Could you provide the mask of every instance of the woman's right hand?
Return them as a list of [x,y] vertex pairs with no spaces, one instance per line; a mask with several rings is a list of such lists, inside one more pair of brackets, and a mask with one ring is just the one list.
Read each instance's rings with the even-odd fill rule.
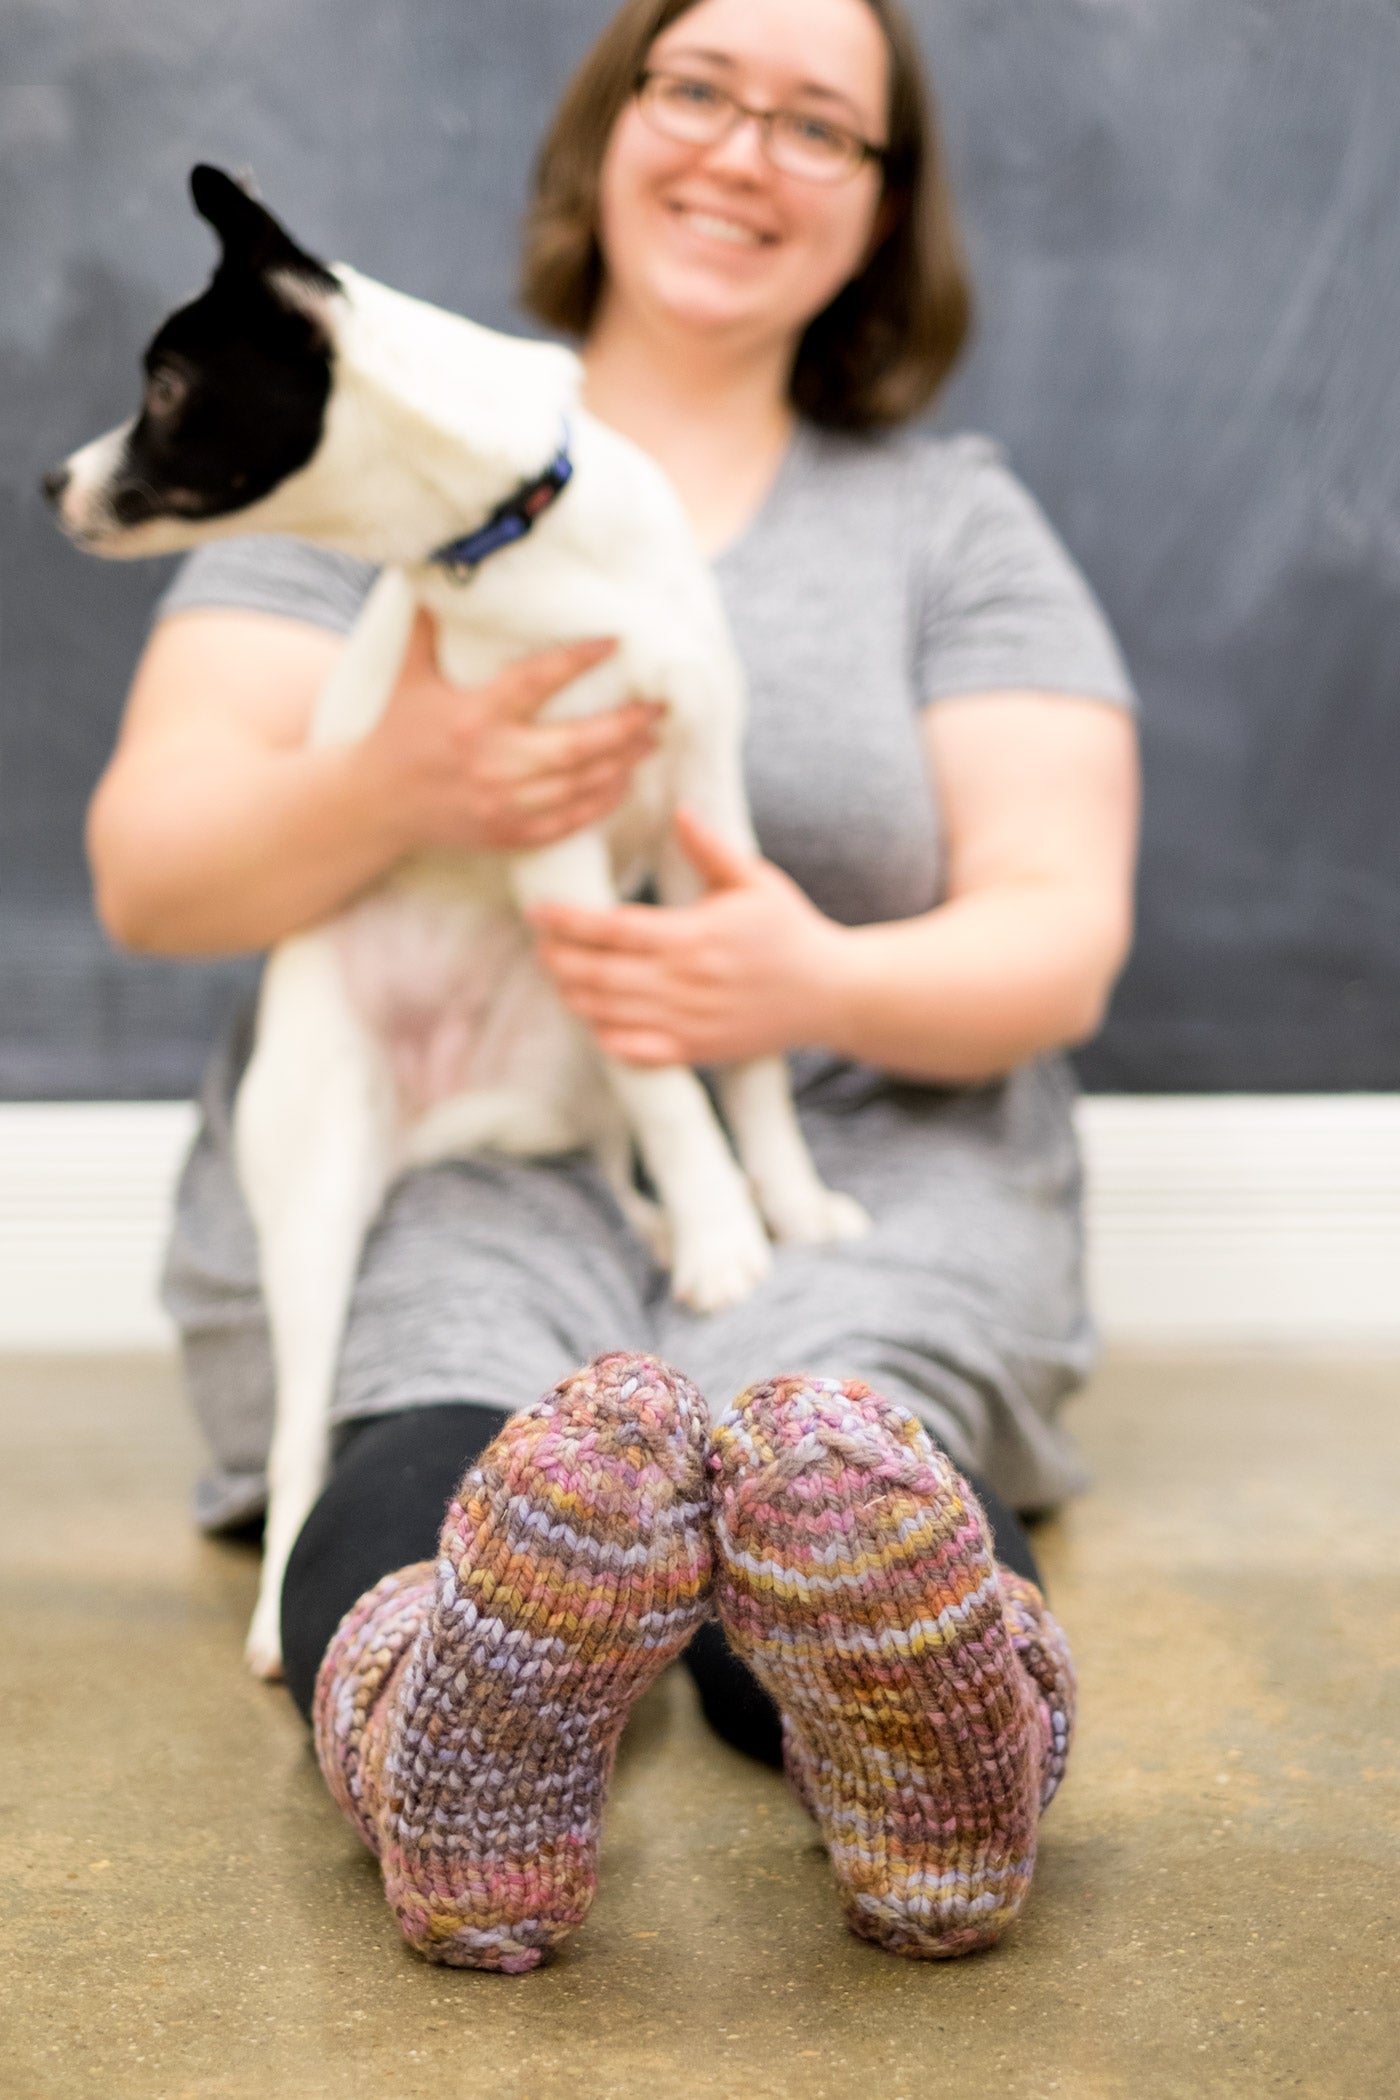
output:
[[118,743],[90,806],[87,834],[99,918],[114,939],[128,947],[166,955],[214,955],[260,949],[329,917],[408,852],[425,847],[519,851],[543,847],[608,814],[622,796],[634,766],[654,747],[658,708],[637,700],[582,721],[553,724],[536,719],[549,697],[611,651],[608,640],[576,643],[531,655],[474,691],[453,686],[437,671],[432,620],[421,613],[395,689],[375,729],[357,744],[315,744],[307,741],[317,696],[346,646],[339,635],[306,623],[231,609],[197,608],[158,621],[137,668]]
[[562,645],[524,657],[481,686],[466,689],[448,682],[438,668],[433,617],[419,607],[397,684],[379,721],[357,748],[364,782],[378,800],[403,851],[432,846],[469,850],[525,851],[544,847],[608,815],[623,798],[635,765],[653,751],[664,704],[636,698],[597,715],[570,722],[539,722],[538,715],[552,695],[614,652],[616,641],[601,638]]

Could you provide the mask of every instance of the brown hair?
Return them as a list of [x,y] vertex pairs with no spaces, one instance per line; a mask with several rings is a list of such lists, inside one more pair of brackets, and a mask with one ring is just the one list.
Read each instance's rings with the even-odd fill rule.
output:
[[[934,112],[916,36],[898,0],[863,0],[884,32],[890,54],[889,140],[884,162],[884,199],[894,204],[890,225],[867,264],[808,325],[797,352],[789,390],[794,406],[814,423],[858,431],[900,423],[928,406],[957,360],[970,329],[971,296]],[[525,233],[519,296],[527,310],[550,327],[581,338],[591,324],[603,284],[604,266],[598,231],[598,184],[611,131],[633,93],[654,40],[700,0],[627,0],[590,50],[566,89],[538,155]]]

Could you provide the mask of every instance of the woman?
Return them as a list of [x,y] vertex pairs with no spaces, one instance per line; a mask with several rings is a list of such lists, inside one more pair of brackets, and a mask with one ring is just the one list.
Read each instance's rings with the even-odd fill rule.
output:
[[[1048,526],[989,445],[911,430],[962,346],[968,297],[913,36],[892,0],[630,0],[583,63],[542,151],[526,248],[524,296],[540,318],[581,338],[587,406],[647,448],[672,477],[715,568],[752,686],[746,768],[763,859],[734,857],[691,816],[679,821],[706,893],[688,910],[540,911],[540,952],[569,1004],[619,1058],[706,1063],[792,1051],[803,1122],[822,1175],[866,1204],[875,1230],[846,1247],[779,1250],[770,1283],[729,1313],[682,1311],[586,1162],[473,1159],[404,1178],[368,1243],[339,1370],[335,1472],[294,1553],[283,1598],[286,1671],[336,1794],[374,1848],[405,1935],[438,1960],[527,1968],[587,1909],[603,1783],[631,1699],[684,1643],[708,1718],[732,1743],[786,1767],[824,1828],[852,1927],[898,1952],[945,1955],[996,1937],[1026,1893],[1038,1814],[1064,1763],[1073,1678],[1017,1517],[1084,1484],[1056,1409],[1088,1367],[1070,1081],[1058,1053],[1096,1028],[1128,944],[1137,787],[1129,683],[1100,613]],[[547,726],[535,714],[585,656],[556,650],[469,694],[442,683],[422,624],[383,722],[355,748],[304,749],[309,710],[369,579],[360,565],[272,541],[197,553],[166,596],[90,826],[98,905],[117,939],[168,954],[259,948],[335,909],[411,847],[543,845],[614,807],[654,731],[645,697],[585,725]],[[193,1393],[220,1463],[202,1510],[215,1528],[259,1507],[272,1393],[252,1242],[229,1160],[228,1117],[247,1027],[212,1072],[167,1274]],[[681,1364],[722,1418],[707,1451],[697,1390],[647,1351]]]

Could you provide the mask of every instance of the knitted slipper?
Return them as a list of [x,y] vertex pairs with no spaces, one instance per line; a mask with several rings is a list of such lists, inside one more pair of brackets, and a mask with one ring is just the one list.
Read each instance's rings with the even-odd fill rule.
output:
[[1039,1815],[1059,1785],[1073,1721],[1075,1681],[1065,1638],[1034,1585],[995,1563],[987,1524],[970,1488],[910,1413],[858,1383],[788,1375],[748,1389],[713,1431],[711,1459],[718,1610],[731,1643],[766,1686],[783,1712],[785,1760],[791,1781],[824,1833],[851,1930],[897,1953],[924,1958],[959,1955],[995,1941],[1019,1911],[1031,1882]]
[[333,1796],[380,1860],[387,1897],[407,1941],[432,1962],[517,1972],[531,1968],[584,1917],[594,1894],[601,1809],[621,1731],[633,1703],[683,1647],[709,1608],[710,1553],[704,1472],[706,1409],[694,1387],[656,1359],[618,1354],[600,1358],[508,1423],[463,1481],[444,1523],[436,1567],[425,1563],[390,1574],[358,1601],[337,1629],[318,1673],[313,1718],[317,1755]]

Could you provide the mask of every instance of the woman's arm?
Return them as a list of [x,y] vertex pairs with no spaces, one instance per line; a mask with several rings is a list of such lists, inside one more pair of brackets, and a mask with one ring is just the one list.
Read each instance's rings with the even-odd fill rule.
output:
[[308,748],[306,738],[315,698],[344,644],[339,636],[303,622],[246,611],[191,610],[159,622],[138,667],[116,749],[92,799],[86,836],[99,917],[113,938],[127,947],[174,956],[257,950],[332,913],[409,850],[434,845],[521,850],[546,844],[607,813],[624,793],[632,767],[653,745],[657,708],[640,700],[577,724],[536,723],[534,716],[548,698],[614,646],[603,639],[570,645],[526,658],[483,687],[467,691],[448,684],[437,670],[431,621],[420,613],[397,687],[373,732],[357,744]]
[[996,1077],[1038,1053],[1083,1042],[1097,1032],[1131,944],[1139,794],[1135,731],[1130,716],[1114,706],[1059,695],[1009,694],[940,702],[925,711],[926,738],[941,797],[947,845],[947,900],[939,909],[908,922],[844,930],[826,1037],[832,1048],[911,1077],[966,1084]]
[[926,1083],[969,1084],[997,1077],[1036,1054],[1082,1041],[1096,1030],[1129,947],[1139,782],[1133,724],[1121,710],[1074,696],[1010,692],[943,701],[925,711],[931,765],[939,785],[948,855],[948,901],[908,921],[848,929],[822,916],[782,872],[762,861],[739,859],[690,818],[681,820],[682,838],[712,887],[692,908],[663,912],[635,906],[603,915],[543,906],[535,915],[543,955],[570,1006],[593,1026],[606,1050],[639,1063],[727,1062],[812,1043]]

